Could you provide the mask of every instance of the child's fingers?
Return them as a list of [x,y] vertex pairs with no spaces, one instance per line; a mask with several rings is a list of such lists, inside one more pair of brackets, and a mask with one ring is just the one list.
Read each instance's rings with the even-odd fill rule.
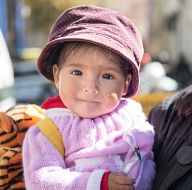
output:
[[116,184],[112,187],[109,186],[109,190],[135,190],[135,187],[132,185],[122,185]]
[[133,185],[135,182],[133,179],[129,178],[126,176],[117,176],[116,179],[116,183],[120,184],[129,185]]
[[108,184],[109,190],[135,190],[135,187],[134,186],[135,180],[132,179],[126,176],[126,174],[122,173],[110,173],[108,180]]
[[135,180],[126,176],[126,174],[122,173],[110,173],[112,174],[108,177],[111,177],[114,182],[118,184],[127,185],[133,185],[135,182]]
[[120,186],[114,189],[115,190],[135,190],[135,187],[131,185],[120,185]]

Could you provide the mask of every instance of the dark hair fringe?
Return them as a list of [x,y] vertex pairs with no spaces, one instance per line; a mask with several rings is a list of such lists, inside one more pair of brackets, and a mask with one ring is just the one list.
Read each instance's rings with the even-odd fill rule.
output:
[[133,77],[133,68],[131,63],[127,64],[127,60],[126,62],[125,59],[119,56],[121,66],[120,66],[122,70],[125,77],[129,74],[131,74]]
[[58,63],[58,60],[60,56],[60,54],[62,50],[64,45],[63,44],[59,44],[61,45],[57,45],[55,48],[51,48],[54,50],[50,53],[50,57],[47,64],[47,72],[50,73],[50,77],[53,82],[53,73],[52,75],[53,70],[52,72],[53,65]]

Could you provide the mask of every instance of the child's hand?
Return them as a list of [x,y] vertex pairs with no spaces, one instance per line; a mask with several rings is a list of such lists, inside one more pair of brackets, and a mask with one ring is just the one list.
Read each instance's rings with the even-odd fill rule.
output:
[[110,173],[108,179],[108,189],[111,190],[135,190],[134,183],[135,183],[134,179],[132,179],[128,177],[127,176],[127,175],[121,172],[116,172],[118,173]]

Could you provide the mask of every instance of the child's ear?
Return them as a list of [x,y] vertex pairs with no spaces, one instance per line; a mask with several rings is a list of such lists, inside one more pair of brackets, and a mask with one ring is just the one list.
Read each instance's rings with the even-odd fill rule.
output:
[[130,74],[128,75],[127,75],[124,85],[123,95],[124,97],[127,93],[130,83],[132,79],[132,75]]
[[55,63],[53,66],[53,73],[55,86],[58,88],[59,76],[59,70],[57,65]]

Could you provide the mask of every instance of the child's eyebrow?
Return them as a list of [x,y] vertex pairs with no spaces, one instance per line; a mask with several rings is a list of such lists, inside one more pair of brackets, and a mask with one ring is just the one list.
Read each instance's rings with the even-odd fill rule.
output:
[[120,69],[120,64],[118,63],[112,62],[109,62],[105,63],[105,65],[101,65],[100,68],[111,70],[114,70],[115,71]]
[[[108,65],[104,66],[106,65],[102,66],[101,65],[97,67],[100,67],[98,68],[105,70],[105,69],[108,70],[117,70],[119,68],[120,70],[120,67],[116,66]],[[76,67],[86,67],[84,68],[89,67],[85,64],[71,63],[70,63],[68,64],[67,65],[67,66]]]
[[105,70],[118,71],[120,70],[120,67],[116,66],[100,66],[101,69]]
[[[114,71],[115,72],[119,72],[120,69],[121,71],[120,65],[119,65],[116,63],[106,63],[105,65],[101,65],[96,68],[98,68],[105,71],[106,70]],[[74,63],[69,62],[71,63],[67,63],[66,66],[69,67],[73,67],[84,68],[88,68],[88,65],[83,63],[73,62]]]
[[78,67],[82,66],[82,64],[74,63],[68,63],[63,65],[74,67]]

